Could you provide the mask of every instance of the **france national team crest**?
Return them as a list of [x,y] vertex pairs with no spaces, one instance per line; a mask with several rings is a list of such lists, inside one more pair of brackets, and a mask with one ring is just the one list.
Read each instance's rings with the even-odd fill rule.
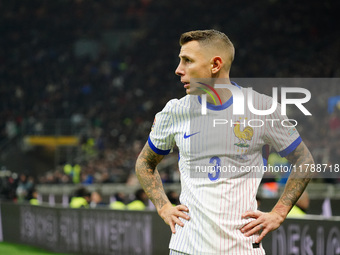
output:
[[235,145],[242,148],[248,148],[249,146],[248,142],[246,141],[251,141],[254,133],[253,128],[249,126],[247,126],[242,130],[241,130],[239,121],[235,121],[237,122],[234,125],[234,129],[233,127],[234,134],[239,140],[239,142],[234,144]]

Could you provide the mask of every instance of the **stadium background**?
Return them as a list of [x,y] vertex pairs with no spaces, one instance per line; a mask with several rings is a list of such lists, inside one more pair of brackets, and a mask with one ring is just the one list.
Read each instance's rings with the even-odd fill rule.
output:
[[[178,78],[173,74],[178,62],[178,36],[187,30],[214,28],[225,32],[235,44],[236,54],[230,77],[312,77],[335,78],[340,76],[340,37],[337,29],[339,1],[282,1],[278,0],[242,1],[217,1],[209,3],[205,1],[152,0],[106,1],[59,0],[53,1],[8,1],[0,1],[0,120],[0,189],[1,201],[14,201],[23,203],[28,200],[34,187],[38,192],[38,199],[48,205],[67,205],[74,191],[82,184],[90,191],[101,189],[105,204],[113,201],[117,192],[126,194],[125,203],[134,200],[134,191],[138,188],[134,172],[135,160],[148,135],[154,116],[169,99],[182,97],[184,92]],[[300,127],[302,136],[313,154],[317,163],[339,164],[340,109],[337,104],[340,89],[338,85],[322,87],[315,85],[310,87],[313,102],[310,106],[314,116]],[[339,215],[338,200],[339,179],[316,179],[310,187],[311,207],[309,213],[321,214],[324,202],[330,200],[333,215]],[[167,191],[179,192],[177,162],[175,153],[166,158],[159,168]],[[271,190],[262,192],[273,200],[280,192]],[[262,206],[270,208],[272,201],[263,197]],[[270,94],[265,88],[258,88]]]

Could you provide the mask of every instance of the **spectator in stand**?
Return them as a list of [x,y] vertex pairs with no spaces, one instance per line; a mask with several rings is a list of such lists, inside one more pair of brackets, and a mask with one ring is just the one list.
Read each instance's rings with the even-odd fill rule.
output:
[[11,201],[15,201],[16,199],[16,191],[18,184],[18,178],[16,173],[12,173],[11,171],[7,170],[6,169],[6,173],[2,176],[0,178],[0,200]]
[[148,198],[144,190],[142,189],[138,189],[135,193],[135,200],[134,200],[128,204],[127,205],[127,209],[130,210],[144,210],[146,209],[146,205],[148,201]]
[[107,204],[103,202],[103,200],[102,193],[98,190],[91,192],[91,197],[90,208],[94,208],[105,207],[107,206]]
[[31,190],[29,195],[28,198],[30,204],[33,205],[40,205],[40,201],[38,199],[38,192],[35,188]]
[[126,205],[125,202],[126,198],[125,194],[121,192],[117,192],[114,196],[115,197],[115,201],[111,202],[110,204],[110,208],[116,210],[124,210],[126,209]]
[[31,191],[34,187],[34,180],[32,176],[29,176],[24,173],[22,173],[21,175],[20,173],[19,179],[18,186],[16,190],[16,194],[18,199],[18,202],[22,202],[27,199],[27,198]]
[[82,187],[79,187],[75,192],[74,197],[71,198],[70,204],[70,208],[89,208],[89,204],[91,200],[91,194],[86,188]]

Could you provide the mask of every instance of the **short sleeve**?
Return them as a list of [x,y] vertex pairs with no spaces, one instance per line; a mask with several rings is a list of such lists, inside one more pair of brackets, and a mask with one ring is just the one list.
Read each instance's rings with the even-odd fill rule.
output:
[[275,112],[269,115],[266,121],[266,125],[265,140],[278,152],[281,157],[284,157],[296,149],[296,148],[302,141],[302,140],[296,128],[296,124],[293,120],[291,123],[286,115],[281,115],[281,106],[279,103]]
[[169,154],[175,143],[174,139],[173,128],[173,120],[172,113],[174,102],[176,100],[170,100],[167,104],[162,111],[156,114],[151,132],[149,133],[148,143],[151,149],[156,153],[161,155],[165,155]]

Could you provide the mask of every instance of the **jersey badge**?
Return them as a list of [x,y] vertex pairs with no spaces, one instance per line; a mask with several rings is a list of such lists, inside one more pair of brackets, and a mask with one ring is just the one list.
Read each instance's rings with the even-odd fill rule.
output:
[[237,121],[234,125],[233,132],[234,130],[234,134],[239,140],[239,142],[234,144],[236,146],[244,148],[244,147],[248,148],[249,146],[248,142],[246,141],[251,141],[253,136],[253,128],[249,126],[247,126],[242,130],[241,130],[239,121]]

